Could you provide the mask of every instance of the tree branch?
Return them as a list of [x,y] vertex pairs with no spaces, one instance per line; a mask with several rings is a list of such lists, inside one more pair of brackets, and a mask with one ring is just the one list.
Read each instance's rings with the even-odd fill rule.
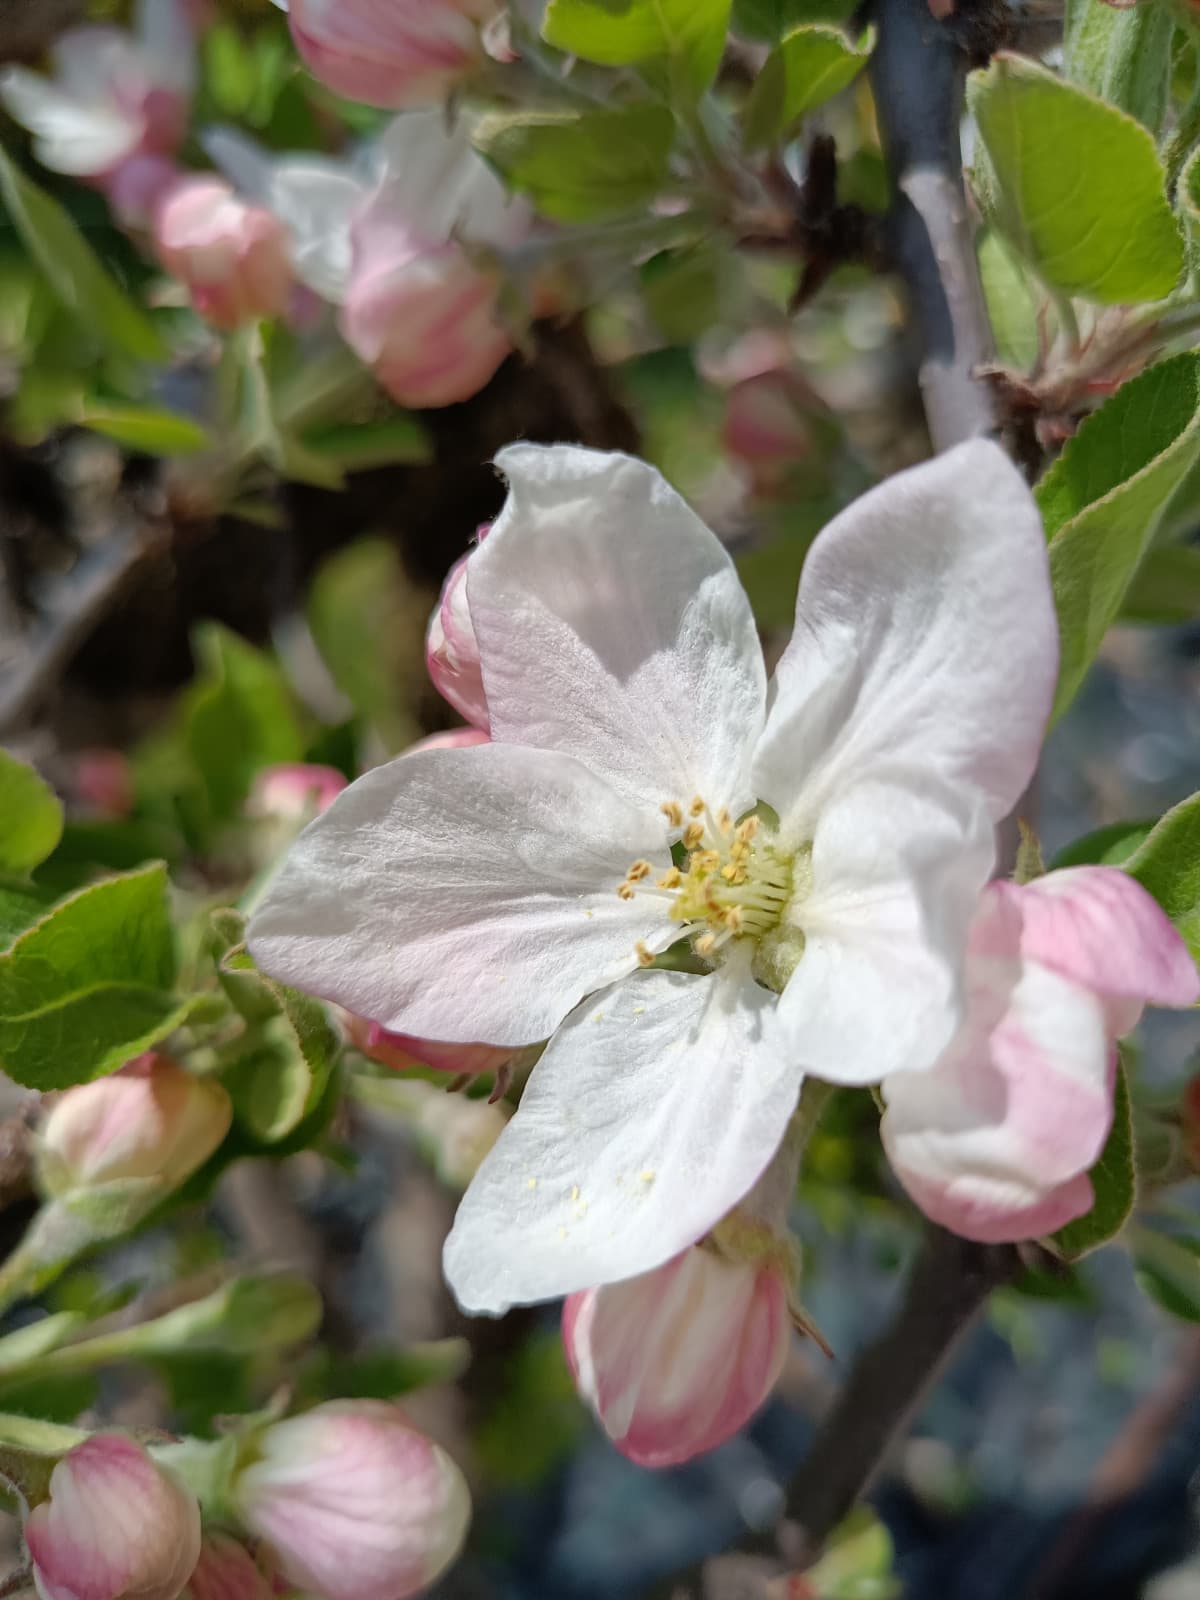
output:
[[869,70],[885,152],[895,192],[890,224],[892,253],[906,284],[922,354],[919,377],[932,440],[937,451],[996,429],[997,421],[992,392],[976,371],[993,358],[993,343],[979,274],[963,181],[959,134],[965,64],[951,30],[933,17],[927,0],[870,0],[869,13],[879,31]]

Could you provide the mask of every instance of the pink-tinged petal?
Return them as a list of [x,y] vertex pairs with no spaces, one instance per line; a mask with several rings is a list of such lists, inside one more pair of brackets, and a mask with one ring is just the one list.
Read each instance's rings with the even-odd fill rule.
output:
[[410,755],[426,750],[470,748],[490,743],[489,735],[481,729],[474,727],[462,727],[447,730],[427,736],[404,749],[403,755]]
[[279,316],[288,308],[292,288],[287,239],[281,223],[264,208],[245,203],[220,177],[199,176],[180,178],[161,199],[154,218],[155,247],[163,267],[185,285],[197,311],[216,326],[229,330],[252,318]]
[[258,1437],[256,1459],[234,1480],[233,1499],[246,1526],[266,1542],[290,1584],[328,1600],[404,1600],[423,1592],[458,1555],[470,1520],[470,1496],[463,1476],[449,1455],[410,1425],[396,1406],[376,1401],[335,1401],[270,1426]]
[[743,960],[735,958],[710,978],[651,970],[586,1000],[555,1035],[530,1076],[519,1109],[469,1188],[444,1251],[445,1276],[464,1311],[488,1314],[610,1283],[653,1269],[705,1235],[750,1190],[774,1156],[796,1104],[802,1073],[769,1024],[774,997],[751,980]]
[[184,1591],[185,1600],[273,1600],[276,1591],[247,1549],[228,1535],[218,1532],[207,1532],[204,1537],[198,1561]]
[[347,786],[348,781],[339,770],[324,765],[305,763],[283,763],[261,769],[255,776],[246,805],[247,814],[255,817],[297,821],[321,814]]
[[1011,810],[1033,771],[1054,691],[1057,667],[1057,631],[1041,520],[1028,487],[999,447],[976,440],[886,481],[843,511],[816,540],[806,560],[798,596],[795,633],[777,668],[773,706],[755,763],[757,796],[773,805],[796,840],[809,839],[830,799],[863,779],[883,779],[894,768],[926,774],[930,782],[978,799],[995,821]]
[[347,1028],[351,1039],[360,1051],[369,1058],[396,1071],[410,1071],[416,1068],[425,1067],[457,1076],[495,1073],[514,1059],[520,1052],[509,1047],[477,1043],[447,1042],[394,1033],[362,1018],[347,1017]]
[[630,457],[561,446],[518,445],[502,450],[496,462],[509,481],[509,499],[486,541],[472,557],[466,575],[471,617],[478,641],[493,738],[573,754],[650,814],[670,800],[684,805],[700,794],[714,811],[724,804],[736,815],[756,799],[748,780],[748,758],[762,725],[765,702],[764,669],[751,609],[729,557],[715,537],[654,469]]
[[928,773],[905,774],[897,767],[884,782],[859,782],[824,807],[813,839],[810,892],[793,902],[788,918],[804,935],[804,951],[781,996],[778,1020],[806,1073],[834,1083],[867,1084],[901,1071],[923,1072],[955,1033],[963,1017],[963,960],[971,914],[993,858],[993,831],[986,813],[964,811],[960,794],[943,790]]
[[712,1449],[741,1429],[766,1400],[782,1369],[790,1342],[791,1326],[785,1281],[774,1267],[727,1261],[707,1248],[694,1247],[647,1275],[568,1297],[563,1312],[563,1341],[576,1385],[619,1450],[641,1466],[660,1467],[675,1464]]
[[479,24],[498,8],[475,0],[290,0],[289,22],[297,49],[313,75],[337,93],[360,103],[394,109],[425,105],[445,98],[484,60]]
[[118,1433],[97,1433],[63,1457],[50,1475],[49,1498],[36,1506],[25,1521],[24,1536],[33,1566],[34,1583],[41,1600],[177,1600],[197,1562],[201,1543],[200,1510],[195,1498],[171,1472],[155,1463],[141,1445]]
[[1038,965],[1021,967],[1016,958],[1012,922],[1002,904],[994,909],[988,956],[972,953],[969,1021],[933,1069],[884,1080],[886,1111],[880,1131],[896,1175],[924,1212],[953,1231],[984,1242],[1019,1240],[1052,1231],[1090,1208],[1093,1193],[1087,1174],[1100,1154],[1111,1125],[1115,1055],[1104,1005],[1087,990]]
[[488,744],[471,749],[443,749],[403,755],[357,780],[296,841],[249,924],[249,947],[264,971],[402,1034],[517,1047],[548,1036],[583,995],[634,968],[638,939],[660,949],[675,933],[658,900],[641,894],[623,901],[616,892],[632,862],[645,858],[661,872],[668,866],[665,822],[642,814],[576,762],[547,752]]
[[471,724],[486,734],[489,729],[489,718],[477,644],[467,599],[466,584],[468,553],[455,563],[445,581],[439,602],[430,619],[426,644],[427,669],[438,692]]
[[1115,867],[1083,866],[1049,873],[1024,886],[1001,882],[990,886],[988,893],[1017,904],[1023,921],[1021,952],[1024,960],[1041,964],[1101,995],[1165,1006],[1188,1007],[1200,999],[1200,976],[1183,940],[1152,896],[1130,876]]

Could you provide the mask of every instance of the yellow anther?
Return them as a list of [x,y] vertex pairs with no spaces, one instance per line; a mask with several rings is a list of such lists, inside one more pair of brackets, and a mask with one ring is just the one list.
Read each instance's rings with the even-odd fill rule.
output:
[[736,906],[725,909],[723,919],[726,926],[731,930],[736,932],[741,929],[743,922],[743,913],[741,908]]
[[731,861],[721,868],[720,876],[728,883],[733,883],[737,875],[739,868],[736,862]]
[[634,886],[627,882],[623,882],[617,889],[618,896],[624,901],[628,901],[634,898],[636,892]]
[[693,856],[689,866],[693,869],[703,872],[710,872],[716,869],[720,863],[720,853],[714,850],[699,851]]
[[653,965],[655,957],[643,941],[638,941],[635,945],[635,951],[639,964],[643,967],[648,967]]
[[694,947],[696,953],[702,956],[706,956],[711,953],[716,944],[716,934],[706,933],[695,940]]
[[760,817],[752,815],[744,819],[737,827],[735,834],[736,839],[741,842],[748,843],[753,840],[760,828]]
[[653,870],[651,863],[643,859],[639,859],[632,864],[628,870],[627,881],[635,883],[643,880],[649,876]]
[[690,816],[694,818],[701,817],[704,813],[706,808],[705,803],[702,797],[696,795],[691,802],[688,809]]
[[716,818],[716,823],[719,830],[723,835],[729,834],[733,827],[733,820],[731,815],[727,808],[723,807],[718,811]]
[[673,889],[679,887],[683,880],[680,868],[672,866],[656,883],[656,887],[666,889]]
[[678,827],[682,825],[683,819],[683,808],[677,801],[669,801],[660,806],[660,811],[667,819],[672,827]]
[[690,850],[696,848],[700,843],[704,834],[704,825],[699,822],[691,822],[684,831],[682,841],[685,847]]

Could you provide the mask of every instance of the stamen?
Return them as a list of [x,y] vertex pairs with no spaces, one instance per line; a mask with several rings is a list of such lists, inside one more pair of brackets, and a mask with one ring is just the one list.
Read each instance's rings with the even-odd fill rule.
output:
[[727,835],[733,830],[733,820],[728,808],[722,806],[716,815],[716,825],[722,835]]
[[635,945],[635,952],[640,965],[644,967],[652,966],[655,960],[655,956],[651,952],[643,941],[638,941]]
[[708,933],[697,938],[694,942],[694,948],[697,954],[705,957],[712,952],[717,943],[716,934]]
[[678,867],[673,866],[661,878],[656,881],[656,887],[663,889],[676,889],[682,882],[682,873]]
[[683,822],[683,808],[677,801],[668,801],[660,807],[661,813],[665,816],[672,827],[681,827]]
[[632,864],[628,870],[627,881],[634,883],[639,882],[650,876],[653,869],[651,863],[643,859],[639,859]]
[[688,850],[695,849],[700,843],[703,838],[705,829],[703,824],[699,822],[691,822],[684,831],[682,842]]
[[706,809],[705,803],[702,797],[696,795],[690,803],[688,810],[691,817],[697,818],[703,815]]
[[626,881],[621,884],[617,889],[617,893],[620,898],[625,901],[632,900],[635,896],[636,891],[633,885]]

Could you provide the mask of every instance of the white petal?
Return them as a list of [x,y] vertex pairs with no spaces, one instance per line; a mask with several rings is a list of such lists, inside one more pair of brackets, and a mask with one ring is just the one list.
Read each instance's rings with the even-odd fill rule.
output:
[[141,136],[141,126],[109,106],[81,102],[65,94],[46,79],[21,67],[10,67],[0,72],[0,101],[14,118],[36,136],[35,154],[46,168],[71,175],[88,175],[103,171],[131,152]]
[[775,700],[755,766],[759,797],[772,803],[796,838],[808,836],[830,795],[891,763],[904,763],[981,794],[994,821],[1010,811],[1031,775],[1053,695],[1057,666],[1057,635],[1042,524],[1028,487],[998,447],[978,439],[886,482],[843,511],[815,542],[804,566],[794,636],[777,669]]
[[643,856],[665,869],[664,832],[648,833],[636,812],[598,779],[567,757],[485,744],[474,748],[428,750],[401,757],[357,780],[300,836],[250,922],[249,947],[266,972],[398,1032],[436,1039],[519,1045],[546,1037],[582,996],[636,966],[636,940],[662,949],[679,931],[664,915],[662,898],[642,893],[625,902],[615,892],[632,861]]
[[139,0],[137,11],[137,33],[147,62],[156,84],[186,94],[194,87],[197,54],[195,37],[187,0]]
[[795,1107],[802,1073],[777,1047],[770,1024],[775,997],[749,980],[740,961],[709,977],[645,971],[586,1001],[555,1036],[527,1083],[518,1112],[482,1165],[461,1205],[443,1259],[448,1282],[465,1311],[487,1314],[628,1278],[660,1265],[709,1231],[750,1189],[774,1155]]
[[806,1073],[837,1084],[870,1084],[891,1073],[928,1068],[951,1038],[963,1015],[962,978],[967,928],[993,860],[993,829],[983,810],[967,811],[958,796],[939,793],[937,783],[917,777],[904,784],[897,777],[891,783],[861,784],[825,808],[818,822],[813,847],[811,892],[791,913],[806,937],[805,950],[781,998],[779,1020]]
[[469,565],[467,586],[495,739],[566,751],[589,765],[623,793],[650,807],[702,795],[713,809],[726,804],[736,814],[754,802],[747,780],[747,759],[762,726],[765,692],[763,663],[750,608],[727,553],[709,530],[653,468],[629,457],[571,447],[520,445],[503,450],[496,460],[511,485],[506,507]]

